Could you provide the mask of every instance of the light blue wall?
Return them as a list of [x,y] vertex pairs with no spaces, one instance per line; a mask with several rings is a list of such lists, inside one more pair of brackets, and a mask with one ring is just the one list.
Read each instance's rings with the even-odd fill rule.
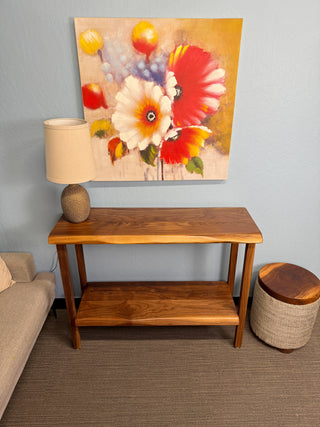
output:
[[[301,265],[320,276],[320,119],[320,0],[291,1],[221,0],[163,0],[159,1],[141,0],[2,0],[0,19],[0,70],[1,88],[0,123],[1,128],[0,167],[0,251],[31,251],[35,258],[37,270],[49,270],[54,258],[56,248],[47,244],[47,236],[60,215],[60,195],[63,187],[47,181],[45,175],[43,120],[55,117],[83,117],[80,83],[73,23],[73,16],[130,17],[175,17],[244,18],[228,181],[222,182],[100,183],[92,182],[85,185],[89,192],[92,206],[118,207],[231,206],[246,206],[264,234],[264,243],[257,246],[254,267],[255,276],[262,264],[275,261],[285,261]],[[187,279],[217,279],[226,275],[225,249],[218,245],[85,247],[88,278],[92,280]],[[70,251],[76,294],[80,295],[74,253]],[[57,268],[57,297],[63,296],[60,274]],[[234,295],[238,295],[239,271]]]

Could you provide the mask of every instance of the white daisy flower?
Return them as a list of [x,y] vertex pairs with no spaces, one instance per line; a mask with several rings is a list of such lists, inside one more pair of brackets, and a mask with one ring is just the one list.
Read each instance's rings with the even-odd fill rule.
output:
[[171,123],[171,102],[169,98],[163,94],[162,88],[154,83],[129,76],[124,80],[124,87],[120,90],[116,96],[117,103],[112,118],[113,125],[120,132],[120,139],[126,142],[129,149],[132,149],[138,146],[140,150],[144,150],[150,143],[159,146]]

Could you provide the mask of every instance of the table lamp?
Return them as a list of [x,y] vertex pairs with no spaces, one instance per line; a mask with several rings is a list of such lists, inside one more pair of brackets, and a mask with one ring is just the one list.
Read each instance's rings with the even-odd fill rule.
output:
[[71,118],[59,118],[44,121],[45,141],[46,171],[47,179],[52,182],[62,184],[68,184],[63,191],[61,197],[61,205],[64,217],[68,222],[79,223],[84,221],[88,218],[90,211],[90,200],[87,190],[79,184],[90,180],[95,177],[95,169],[89,130],[89,125],[87,121],[81,119]]

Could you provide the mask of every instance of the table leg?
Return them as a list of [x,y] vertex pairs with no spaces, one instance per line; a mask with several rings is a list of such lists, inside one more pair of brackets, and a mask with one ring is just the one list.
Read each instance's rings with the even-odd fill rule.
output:
[[241,347],[244,327],[246,316],[248,300],[249,295],[251,278],[252,270],[255,248],[255,244],[248,244],[246,245],[242,279],[238,313],[239,315],[239,324],[236,329],[235,339],[234,346],[239,348]]
[[230,258],[229,265],[228,282],[227,282],[230,289],[231,294],[233,295],[234,285],[235,279],[236,267],[238,251],[239,244],[237,243],[232,243],[231,245]]
[[76,350],[81,347],[81,343],[79,329],[75,324],[76,314],[76,310],[75,306],[73,290],[71,278],[68,257],[66,245],[62,244],[60,245],[56,245],[60,267],[62,281],[64,290],[66,305],[71,332],[73,346]]
[[75,247],[77,260],[79,276],[80,278],[80,282],[82,293],[83,293],[85,286],[86,288],[87,282],[87,278],[85,266],[84,257],[83,248],[82,244],[76,244]]

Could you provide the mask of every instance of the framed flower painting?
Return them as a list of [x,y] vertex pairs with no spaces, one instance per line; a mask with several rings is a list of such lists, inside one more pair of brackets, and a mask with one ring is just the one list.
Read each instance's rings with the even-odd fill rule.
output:
[[75,18],[75,30],[85,119],[89,122],[93,149],[97,172],[96,181],[227,180],[242,23],[242,19],[187,19],[87,18]]

